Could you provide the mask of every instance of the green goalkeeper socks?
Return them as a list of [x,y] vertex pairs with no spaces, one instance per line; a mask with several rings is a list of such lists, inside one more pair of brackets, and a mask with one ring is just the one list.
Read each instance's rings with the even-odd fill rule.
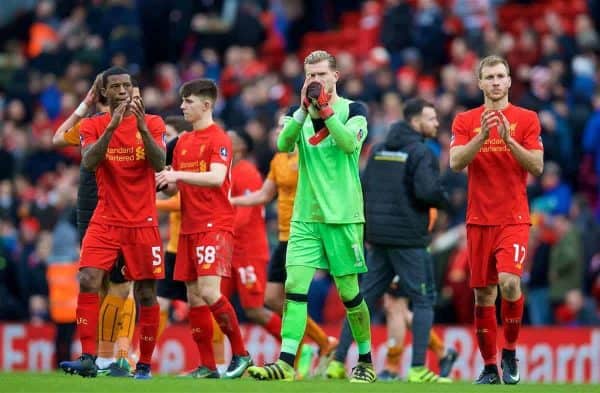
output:
[[358,352],[360,355],[369,353],[371,350],[371,341],[370,318],[369,310],[365,301],[361,299],[360,305],[353,307],[347,307],[347,318],[355,341],[358,347]]
[[286,299],[284,309],[282,324],[282,339],[281,352],[283,352],[295,355],[298,349],[299,345],[303,338],[306,327],[307,319],[307,305],[306,301],[298,301]]

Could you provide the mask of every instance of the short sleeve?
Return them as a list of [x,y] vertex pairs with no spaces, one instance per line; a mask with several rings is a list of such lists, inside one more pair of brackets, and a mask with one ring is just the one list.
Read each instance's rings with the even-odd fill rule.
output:
[[80,126],[79,131],[80,137],[81,147],[84,148],[89,145],[94,143],[98,140],[99,134],[97,130],[97,124],[94,120],[94,118],[85,118],[80,122]]
[[65,132],[63,137],[65,142],[70,145],[75,146],[77,146],[81,144],[80,132],[80,126],[82,121],[80,121],[72,127]]
[[166,150],[166,127],[164,122],[161,117],[157,116],[153,116],[148,119],[147,117],[147,124],[150,132],[153,137],[154,141],[164,150]]
[[541,135],[541,126],[538,117],[534,112],[530,112],[531,119],[527,128],[524,134],[523,147],[528,150],[543,150],[543,145]]
[[270,163],[268,175],[267,173],[267,179],[272,180],[270,181],[276,182],[276,164],[277,156],[274,156]]
[[166,154],[166,165],[172,165],[173,161],[175,148],[179,139],[179,135],[167,143]]
[[469,141],[469,133],[467,123],[464,114],[458,114],[455,118],[452,125],[452,132],[450,144],[450,147],[461,146],[467,144]]
[[210,162],[211,164],[216,163],[220,163],[225,165],[229,167],[231,162],[232,157],[232,153],[231,142],[229,138],[225,133],[221,133],[218,138],[216,138],[212,145],[212,149],[211,153]]

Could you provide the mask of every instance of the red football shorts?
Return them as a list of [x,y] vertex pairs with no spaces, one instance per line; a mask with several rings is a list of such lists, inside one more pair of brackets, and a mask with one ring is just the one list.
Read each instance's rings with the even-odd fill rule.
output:
[[231,260],[233,248],[233,236],[230,232],[222,231],[213,231],[190,234],[180,234],[174,273],[174,279],[180,281],[194,281],[200,276],[212,276],[229,277],[231,274]]
[[266,274],[268,261],[262,260],[246,260],[243,258],[234,258],[232,265],[232,273],[230,278],[223,279],[221,282],[221,291],[223,295],[230,298],[237,291],[241,304],[243,308],[260,308],[264,306],[264,301],[266,282]]
[[127,280],[164,279],[164,268],[162,244],[158,227],[141,227],[129,228],[96,223],[90,223],[82,242],[80,261],[80,267],[91,267],[109,271],[113,266],[120,252],[126,262],[122,273]]
[[530,224],[522,224],[490,226],[474,225],[468,224],[467,229],[467,236],[468,258],[471,273],[470,280],[470,287],[477,288],[498,284],[498,272],[510,273],[521,276],[524,261],[526,256],[528,244]]

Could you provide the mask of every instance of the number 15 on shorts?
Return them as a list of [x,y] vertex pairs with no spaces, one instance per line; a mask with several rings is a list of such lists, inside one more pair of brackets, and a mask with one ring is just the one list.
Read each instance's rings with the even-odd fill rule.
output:
[[203,268],[205,269],[209,269],[211,264],[215,262],[216,258],[216,246],[197,246],[196,251],[197,263],[200,265],[204,265]]

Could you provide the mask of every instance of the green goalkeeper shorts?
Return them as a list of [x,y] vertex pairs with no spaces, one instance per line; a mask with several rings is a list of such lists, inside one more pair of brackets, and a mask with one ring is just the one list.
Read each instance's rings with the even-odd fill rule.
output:
[[327,270],[334,276],[342,276],[350,274],[363,273],[367,271],[363,249],[363,224],[359,223],[347,224],[332,224],[292,221],[291,225],[286,258],[286,266],[304,266]]

